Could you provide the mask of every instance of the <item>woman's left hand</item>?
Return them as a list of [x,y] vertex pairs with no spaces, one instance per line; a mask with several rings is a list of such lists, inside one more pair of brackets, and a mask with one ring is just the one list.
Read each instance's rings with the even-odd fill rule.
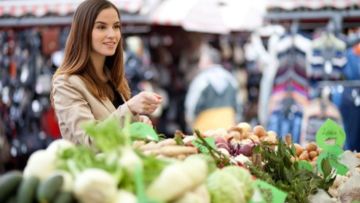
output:
[[152,126],[152,122],[150,118],[144,115],[139,115],[139,122],[142,122],[151,126]]

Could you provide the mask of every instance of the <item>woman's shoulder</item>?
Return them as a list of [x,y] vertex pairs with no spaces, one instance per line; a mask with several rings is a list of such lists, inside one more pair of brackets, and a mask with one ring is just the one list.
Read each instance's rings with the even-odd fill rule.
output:
[[71,85],[76,87],[83,86],[84,84],[84,83],[80,76],[76,75],[68,75],[63,74],[55,76],[54,76],[53,80],[53,84],[55,85],[57,84],[62,85],[66,84]]

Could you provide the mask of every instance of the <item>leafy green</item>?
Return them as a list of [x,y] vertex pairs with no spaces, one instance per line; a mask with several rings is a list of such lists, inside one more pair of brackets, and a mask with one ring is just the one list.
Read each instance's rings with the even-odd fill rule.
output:
[[297,161],[292,162],[291,158],[295,155],[294,146],[288,146],[280,139],[277,146],[277,150],[274,150],[271,145],[265,143],[259,144],[253,153],[258,154],[261,156],[263,163],[258,165],[249,165],[249,168],[252,174],[261,179],[271,184],[288,193],[287,200],[288,203],[297,202],[308,202],[308,196],[316,192],[320,188],[327,190],[331,185],[335,178],[334,173],[329,168],[328,164],[324,162],[324,166],[327,173],[324,177],[319,176],[317,173],[300,167]]
[[[196,146],[207,150],[205,151],[212,156],[211,157],[215,160],[217,166],[220,167],[224,167],[230,165],[230,159],[223,154],[214,148],[216,148],[217,147],[211,144],[210,145],[210,141],[208,141],[204,138],[202,136],[200,132],[201,131],[195,130],[195,134],[197,138],[195,141],[196,142]],[[206,150],[203,150],[199,152],[203,152]]]
[[134,179],[135,177],[134,181],[135,179],[136,192],[138,201],[136,202],[141,203],[159,203],[159,202],[149,199],[146,194],[145,189],[144,178],[144,174],[143,170],[141,166],[137,166],[135,170],[135,174]]
[[108,172],[118,181],[119,183],[123,176],[123,171],[121,167],[114,161],[108,161],[112,156],[97,156],[94,151],[87,147],[81,146],[77,146],[77,147],[65,149],[59,152],[58,157],[57,167],[64,170],[69,172],[75,176],[85,170],[89,168],[98,168]]
[[120,128],[120,123],[115,119],[108,119],[98,123],[92,122],[87,123],[83,126],[87,134],[92,138],[95,145],[101,152],[107,152],[115,150],[122,146],[129,146],[131,142],[130,143],[129,128],[129,118],[127,117],[124,128]]
[[147,124],[140,122],[135,122],[130,125],[130,134],[132,139],[141,140],[146,140],[159,141],[159,136],[151,126]]

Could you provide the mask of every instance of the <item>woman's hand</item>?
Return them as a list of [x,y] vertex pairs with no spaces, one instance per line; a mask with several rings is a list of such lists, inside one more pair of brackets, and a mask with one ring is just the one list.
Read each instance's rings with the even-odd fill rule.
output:
[[150,118],[144,115],[140,115],[138,121],[149,125],[152,126],[152,122]]
[[159,95],[155,93],[151,92],[147,92],[143,91],[133,97],[127,101],[128,105],[128,106],[132,112],[132,113],[137,114],[148,114],[146,115],[153,113],[156,109],[161,103],[162,101],[162,97]]

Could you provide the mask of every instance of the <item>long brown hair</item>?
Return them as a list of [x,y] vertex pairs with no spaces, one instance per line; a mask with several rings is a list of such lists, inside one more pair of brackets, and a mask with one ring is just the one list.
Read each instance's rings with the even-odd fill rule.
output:
[[[120,14],[117,8],[110,2],[106,0],[86,0],[80,4],[74,14],[72,23],[69,35],[67,39],[64,54],[64,58],[63,62],[54,75],[53,78],[63,74],[67,76],[73,75],[77,75],[82,78],[92,94],[100,99],[104,99],[107,97],[114,98],[111,90],[107,84],[102,82],[97,74],[96,75],[95,69],[90,59],[90,53],[92,49],[92,32],[96,18],[101,11],[108,8],[114,8],[118,14],[120,20]],[[106,57],[104,66],[109,69],[110,75],[110,80],[119,92],[120,92],[126,101],[130,98],[130,89],[125,76],[122,42],[122,36],[113,56]]]

